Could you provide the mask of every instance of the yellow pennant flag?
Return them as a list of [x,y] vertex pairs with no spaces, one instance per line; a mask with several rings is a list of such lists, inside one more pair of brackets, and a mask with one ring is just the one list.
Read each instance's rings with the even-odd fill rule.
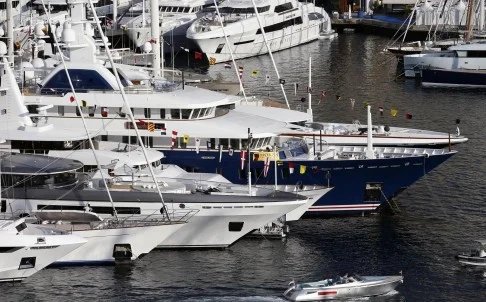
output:
[[305,174],[306,170],[306,166],[302,165],[300,165],[300,174]]
[[189,135],[187,134],[186,133],[183,137],[183,143],[186,143],[186,145],[189,141]]
[[394,109],[392,109],[390,110],[391,116],[396,117],[398,112],[398,110]]
[[211,65],[215,65],[216,63],[216,58],[212,57],[210,57],[209,60],[209,64]]
[[149,122],[147,128],[149,132],[154,132],[155,128],[155,124],[153,122]]
[[257,77],[259,73],[259,70],[253,70],[251,74],[252,77]]

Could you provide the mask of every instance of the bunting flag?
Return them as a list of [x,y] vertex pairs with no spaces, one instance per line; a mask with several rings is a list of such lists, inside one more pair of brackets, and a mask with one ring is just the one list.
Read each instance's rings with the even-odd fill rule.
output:
[[327,93],[326,90],[322,90],[320,94],[320,101],[319,99],[318,106],[322,100],[323,101],[326,96]]
[[219,144],[219,161],[221,164],[223,149],[223,145],[221,144]]
[[106,107],[102,107],[101,109],[101,113],[102,117],[108,117],[109,111],[110,110]]
[[311,94],[313,91],[312,87],[307,87],[307,93]]
[[196,153],[199,154],[200,146],[200,140],[201,139],[197,138],[195,140]]
[[390,112],[391,116],[396,117],[398,113],[398,110],[395,109],[391,109]]
[[279,79],[279,84],[284,85],[285,84],[285,80],[283,79]]
[[380,116],[383,116],[384,114],[384,109],[381,105],[379,108]]
[[356,99],[352,98],[350,99],[351,105],[351,109],[354,110],[355,100]]
[[264,177],[267,177],[270,165],[270,158],[268,155],[265,159],[264,166]]
[[293,175],[294,171],[295,164],[291,162],[289,162],[289,171],[291,175],[292,173]]
[[240,153],[241,166],[241,170],[244,170],[245,163],[247,151],[246,150],[242,150]]
[[408,113],[406,113],[406,119],[412,119],[412,114]]
[[74,96],[70,96],[70,98],[69,99],[72,104],[75,100]]
[[210,57],[209,60],[209,65],[215,65],[216,63],[216,58],[212,57]]
[[253,70],[251,74],[252,77],[257,77],[259,73],[259,70]]
[[230,69],[231,69],[231,64],[227,63],[225,63],[224,66],[225,68]]
[[194,51],[194,59],[197,60],[201,60],[202,58],[202,53],[196,51],[195,53]]
[[335,95],[336,97],[336,98],[337,101],[341,100],[341,96],[339,95]]
[[267,74],[266,73],[265,80],[265,85],[267,85],[270,79],[270,76]]
[[148,124],[148,128],[147,128],[149,132],[154,132],[155,128],[155,126],[153,122],[149,122]]
[[233,156],[234,152],[234,149],[230,147],[229,150],[228,154],[230,155],[228,156]]
[[294,95],[297,95],[298,85],[298,83],[294,83]]
[[172,130],[171,148],[171,149],[174,148],[176,141],[178,132],[174,130]]
[[300,174],[305,174],[306,170],[306,166],[304,165],[300,165]]
[[184,134],[183,139],[183,143],[187,144],[189,141],[190,136],[188,134]]
[[167,134],[166,129],[167,128],[161,128],[160,131],[161,135],[166,135]]
[[242,79],[243,73],[243,66],[240,66],[238,67],[239,71],[239,78]]

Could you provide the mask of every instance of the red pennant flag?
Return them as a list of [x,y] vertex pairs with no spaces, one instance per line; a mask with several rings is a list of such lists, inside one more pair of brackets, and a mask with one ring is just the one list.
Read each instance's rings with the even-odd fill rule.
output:
[[70,100],[71,103],[75,101],[75,99],[73,95],[72,97],[71,95]]
[[174,148],[177,137],[178,132],[174,130],[172,132],[171,147],[172,148]]
[[294,172],[295,164],[291,162],[289,162],[289,170],[290,174],[293,174]]
[[195,53],[194,51],[194,59],[197,60],[201,60],[202,58],[202,53],[196,51]]
[[412,114],[408,113],[406,115],[406,119],[412,119]]
[[246,157],[247,152],[246,150],[242,150],[240,153],[241,166],[241,170],[244,170],[244,168]]
[[264,168],[264,177],[267,177],[270,165],[270,157],[267,156],[265,159]]

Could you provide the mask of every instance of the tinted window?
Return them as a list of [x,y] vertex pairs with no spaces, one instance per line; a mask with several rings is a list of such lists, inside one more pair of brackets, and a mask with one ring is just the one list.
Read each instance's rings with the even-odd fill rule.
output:
[[[109,84],[97,71],[91,70],[86,70],[72,69],[68,71],[74,88],[77,92],[82,92],[88,90],[114,90]],[[45,93],[49,94],[60,93],[66,92],[71,90],[67,76],[65,70],[59,70],[41,89],[41,93]]]

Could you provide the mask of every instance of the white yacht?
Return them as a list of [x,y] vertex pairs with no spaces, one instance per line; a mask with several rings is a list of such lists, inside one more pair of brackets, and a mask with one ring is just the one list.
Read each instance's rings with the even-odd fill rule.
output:
[[415,54],[404,56],[404,71],[406,77],[421,77],[421,70],[425,68],[453,69],[480,70],[486,69],[486,43],[477,41],[479,42],[465,43],[451,46],[445,51]]
[[[216,12],[204,16],[192,24],[187,31],[187,38],[192,39],[213,63],[219,63],[231,60],[230,49],[232,50],[235,59],[239,59],[269,53],[251,0],[225,1],[219,5],[220,18]],[[310,2],[305,3],[294,0],[254,0],[260,17],[260,21],[272,52],[285,49],[313,41],[318,39],[322,32],[331,32],[331,20],[324,9],[316,6]],[[220,22],[222,21],[230,45],[227,45]]]
[[[133,42],[136,47],[142,47],[144,43],[154,39],[158,42],[162,34],[163,39],[167,45],[173,45],[175,51],[179,51],[181,47],[188,49],[195,49],[194,45],[186,39],[186,32],[190,25],[199,17],[203,14],[205,8],[214,5],[214,0],[159,0],[159,14],[160,34],[158,37],[151,37],[151,22],[150,14],[141,13],[137,16],[132,18],[127,17],[122,19],[119,24],[123,28],[124,28],[129,39]],[[137,9],[142,10],[142,3],[139,3],[131,9],[133,10]],[[171,52],[171,46],[164,46],[164,52]]]
[[6,282],[21,281],[38,272],[42,269],[80,247],[88,241],[82,237],[53,229],[43,228],[36,225],[25,223],[25,218],[21,218],[16,220],[0,220],[0,248],[2,252],[2,257],[0,257],[0,282]]

